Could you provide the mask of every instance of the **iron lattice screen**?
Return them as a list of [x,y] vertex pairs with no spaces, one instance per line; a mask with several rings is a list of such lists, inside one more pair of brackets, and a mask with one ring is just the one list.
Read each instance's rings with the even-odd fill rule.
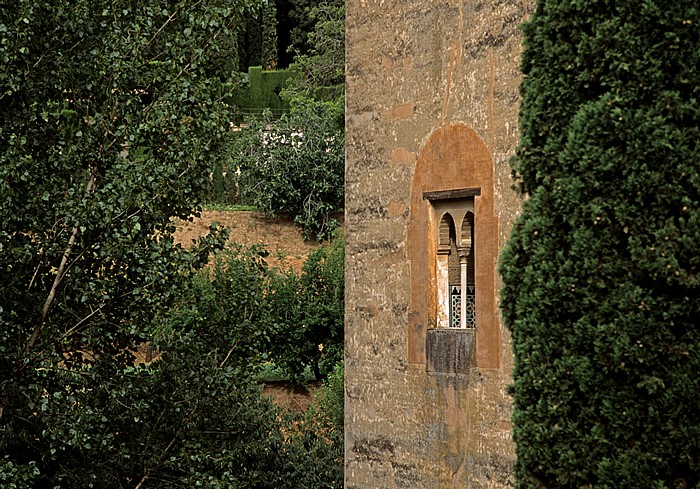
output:
[[[461,286],[450,286],[450,328],[461,328]],[[474,329],[476,326],[475,301],[474,286],[468,286],[466,298],[466,316],[465,327],[468,329]]]

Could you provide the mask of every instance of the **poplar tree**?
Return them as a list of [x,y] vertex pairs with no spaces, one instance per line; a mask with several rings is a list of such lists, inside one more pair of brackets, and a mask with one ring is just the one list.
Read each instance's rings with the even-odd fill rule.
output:
[[503,317],[512,334],[515,361],[513,385],[517,488],[688,488],[700,485],[700,295],[699,278],[700,252],[700,11],[697,1],[542,0],[524,27],[521,141],[512,167],[526,199],[501,260]]
[[211,331],[196,320],[190,328],[161,333],[163,356],[151,365],[135,365],[134,348],[152,338],[159,319],[174,304],[192,271],[206,264],[209,250],[224,245],[225,233],[215,233],[187,251],[173,242],[175,222],[196,212],[209,182],[210,166],[230,128],[231,110],[224,102],[222,87],[229,78],[225,52],[251,0],[219,0],[164,2],[157,0],[87,0],[43,2],[13,0],[0,6],[0,393],[0,484],[3,488],[86,487],[118,488],[191,487],[294,487],[293,466],[284,467],[290,445],[283,437],[278,416],[253,383],[246,382],[245,367],[231,352],[235,342],[221,330]]

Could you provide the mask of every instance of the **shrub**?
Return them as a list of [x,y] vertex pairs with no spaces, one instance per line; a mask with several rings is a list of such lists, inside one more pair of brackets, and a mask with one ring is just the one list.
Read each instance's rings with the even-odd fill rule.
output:
[[700,412],[695,408],[700,391],[700,333],[696,325],[700,311],[697,244],[700,237],[700,127],[700,58],[697,2],[684,0],[677,2],[542,1],[524,28],[525,38],[521,140],[514,166],[527,199],[500,264],[504,282],[501,301],[505,322],[512,332],[514,354],[514,434],[517,455],[516,474],[519,488],[557,487],[676,488],[700,485]]
[[8,456],[0,464],[0,479],[5,487],[127,487],[162,488],[175,486],[296,488],[300,476],[291,477],[299,470],[290,462],[303,463],[305,459],[296,446],[285,443],[284,432],[289,429],[269,400],[260,396],[259,386],[251,380],[247,358],[229,354],[236,338],[226,338],[225,332],[209,326],[204,318],[190,322],[188,331],[172,331],[159,337],[160,358],[152,364],[126,368],[108,359],[81,369],[49,369],[33,373],[43,378],[44,390],[28,421],[42,434],[25,441],[20,438],[10,441]]
[[299,452],[305,454],[305,458],[302,462],[304,471],[303,480],[305,487],[343,488],[344,465],[344,370],[342,361],[335,365],[333,370],[328,376],[320,390],[314,393],[314,398],[309,409],[304,416],[304,421],[294,441],[295,445],[300,445],[305,448]]
[[309,410],[309,414],[315,421],[323,426],[322,431],[326,433],[338,433],[342,434],[344,430],[344,366],[342,360],[336,363],[324,382],[320,392],[315,394],[313,402]]
[[278,273],[271,275],[269,297],[271,333],[270,354],[276,365],[286,371],[293,382],[304,383],[304,372],[307,367],[311,369],[317,379],[324,379],[343,357],[344,333],[344,240],[342,234],[336,232],[336,238],[327,246],[318,248],[309,255],[299,275],[292,269],[282,274]]
[[310,253],[300,272],[269,268],[264,259],[268,253],[258,246],[248,247],[236,245],[217,254],[212,269],[203,271],[182,289],[178,307],[167,313],[162,330],[164,335],[174,331],[189,333],[195,326],[213,337],[210,347],[228,351],[240,360],[245,359],[248,370],[255,371],[261,369],[264,363],[272,361],[291,382],[302,384],[306,382],[306,372],[309,368],[319,380],[324,379],[343,357],[344,331],[344,238],[338,231],[334,240]]
[[[168,385],[173,390],[173,405],[182,411],[195,410],[189,423],[217,434],[213,438],[196,436],[183,442],[182,458],[175,454],[167,470],[180,465],[187,473],[161,471],[173,480],[185,482],[207,480],[225,487],[237,484],[259,487],[322,488],[343,487],[343,374],[342,365],[343,319],[343,239],[340,235],[328,245],[312,253],[300,273],[268,268],[264,260],[266,252],[258,247],[235,246],[218,254],[212,269],[196,276],[182,292],[177,308],[164,315],[157,342],[164,355],[151,368],[162,368],[174,361],[181,363],[165,370],[169,378],[155,377],[152,382],[162,382],[163,386],[141,389],[165,400]],[[259,399],[259,392],[252,386],[255,375],[272,360],[295,383],[305,382],[304,371],[311,366],[319,379],[328,376],[307,413],[279,412]],[[208,423],[219,416],[231,418],[231,409],[235,410],[237,422],[251,426],[238,437],[226,437]],[[230,464],[239,454],[238,448],[251,451],[240,470],[234,470]],[[212,466],[209,460],[218,442],[227,447]],[[266,441],[256,438],[259,432],[270,433]],[[177,425],[175,414],[166,425]],[[187,393],[187,400],[179,400],[180,393]],[[153,468],[153,478],[162,475]],[[163,427],[165,439],[171,433]],[[227,389],[225,396],[220,389]]]
[[341,0],[331,0],[321,2],[307,8],[305,14],[305,22],[313,23],[313,27],[306,36],[305,42],[308,46],[308,52],[297,51],[294,46],[289,48],[296,51],[294,61],[290,67],[297,75],[289,80],[283,92],[283,97],[292,99],[301,96],[326,100],[324,93],[338,93],[344,98],[345,64],[345,2]]
[[337,223],[333,216],[344,208],[344,144],[342,100],[331,102],[321,102],[308,99],[292,100],[290,113],[275,122],[251,120],[249,129],[236,133],[234,145],[232,166],[240,169],[243,179],[249,184],[244,190],[243,199],[270,215],[288,214],[304,229],[308,237],[323,239],[330,236]]

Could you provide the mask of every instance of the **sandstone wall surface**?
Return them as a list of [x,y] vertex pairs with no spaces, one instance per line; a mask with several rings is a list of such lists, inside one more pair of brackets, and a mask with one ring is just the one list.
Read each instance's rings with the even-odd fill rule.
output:
[[[429,373],[410,342],[409,316],[415,313],[416,282],[411,280],[411,259],[415,244],[409,241],[409,227],[418,214],[411,206],[411,193],[420,153],[435,133],[448,126],[466,126],[488,147],[494,187],[491,191],[497,246],[502,246],[521,203],[514,191],[508,162],[518,142],[518,123],[521,41],[518,27],[532,7],[527,0],[477,1],[473,0],[347,0],[346,91],[346,488],[496,488],[512,486],[513,447],[510,431],[511,401],[506,392],[512,363],[508,332],[500,325],[495,361],[487,368],[476,366],[466,374]],[[497,305],[499,278],[493,262],[493,301]]]

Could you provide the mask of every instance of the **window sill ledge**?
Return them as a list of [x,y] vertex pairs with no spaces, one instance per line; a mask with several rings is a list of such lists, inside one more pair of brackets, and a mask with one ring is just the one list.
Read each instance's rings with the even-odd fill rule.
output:
[[426,367],[428,372],[463,374],[467,374],[471,368],[476,367],[476,329],[435,328],[427,331],[426,340],[426,348],[427,360]]

